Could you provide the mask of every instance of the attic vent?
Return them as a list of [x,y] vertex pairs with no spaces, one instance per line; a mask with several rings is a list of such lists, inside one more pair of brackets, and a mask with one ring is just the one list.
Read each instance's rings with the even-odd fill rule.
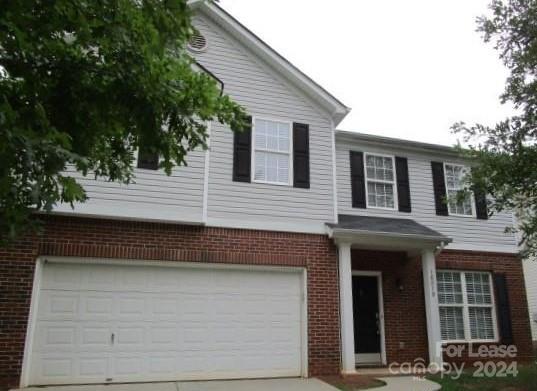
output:
[[192,36],[190,38],[188,43],[188,47],[191,51],[198,52],[204,51],[207,47],[207,41],[205,37],[198,31],[196,30]]

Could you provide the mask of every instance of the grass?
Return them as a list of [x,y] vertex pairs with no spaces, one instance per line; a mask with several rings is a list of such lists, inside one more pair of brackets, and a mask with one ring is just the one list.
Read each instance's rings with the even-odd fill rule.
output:
[[474,370],[468,371],[464,371],[460,377],[455,380],[449,375],[444,374],[443,378],[440,374],[427,376],[428,379],[436,382],[442,385],[442,391],[468,391],[472,390],[487,391],[532,391],[537,390],[537,366],[535,363],[528,365],[518,365],[518,373],[516,376],[510,375],[506,377],[477,377],[473,376]]

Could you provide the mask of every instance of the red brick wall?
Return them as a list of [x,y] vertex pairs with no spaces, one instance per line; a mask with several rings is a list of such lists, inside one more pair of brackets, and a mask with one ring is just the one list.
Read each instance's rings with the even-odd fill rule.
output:
[[22,355],[24,347],[28,314],[30,303],[37,246],[31,241],[22,241],[14,247],[9,249],[0,247],[0,390],[5,386],[17,386],[22,362]]
[[21,367],[35,261],[37,255],[77,256],[199,262],[208,262],[307,267],[308,280],[308,346],[310,375],[338,374],[340,364],[337,259],[335,246],[326,235],[317,235],[163,224],[63,217],[52,217],[47,219],[44,234],[37,238],[21,241],[8,250],[0,250],[0,353],[0,384],[18,385]]
[[[421,262],[419,258],[407,259],[404,253],[352,250],[352,270],[382,271],[385,320],[386,353],[388,362],[410,362],[419,357],[428,361],[428,351]],[[437,269],[479,270],[506,274],[509,297],[514,341],[518,350],[517,361],[522,362],[532,361],[531,338],[522,265],[518,256],[507,254],[445,250],[437,258]],[[460,360],[449,360],[470,362],[475,360],[465,356]],[[398,289],[397,279],[405,286],[402,292]],[[474,353],[479,346],[473,346]]]
[[[513,344],[516,345],[518,351],[516,361],[521,362],[529,362],[533,360],[533,356],[528,309],[525,287],[522,264],[521,260],[515,255],[496,253],[487,253],[455,251],[446,251],[442,252],[437,260],[437,269],[477,270],[487,271],[493,273],[498,273],[505,274],[506,278],[510,307],[513,338]],[[469,358],[466,354],[459,359],[451,359],[446,357],[446,360],[457,362],[463,361],[470,363],[475,360],[486,361],[490,361],[490,359],[476,358]],[[475,352],[480,346],[475,344],[471,349]],[[500,361],[511,361],[507,358],[499,358]]]
[[[308,272],[308,342],[310,375],[331,374],[339,373],[340,364],[337,259],[336,248],[326,235],[317,235],[162,224],[65,217],[47,218],[44,235],[20,241],[10,249],[0,249],[0,385],[18,386],[21,367],[35,262],[37,255],[79,256],[155,260],[231,263],[306,267]],[[420,260],[408,258],[402,253],[352,250],[353,270],[379,270],[383,272],[383,278],[387,357],[389,361],[412,361],[418,357],[427,358],[426,325]],[[437,259],[438,268],[481,270],[505,273],[507,278],[513,323],[513,332],[521,361],[531,359],[531,348],[529,326],[521,263],[515,256],[503,254],[445,251]],[[398,280],[404,285],[403,291],[399,291]]]
[[[352,250],[352,270],[382,271],[386,353],[388,364],[394,362],[410,362],[419,357],[428,360],[427,334],[424,304],[423,286],[421,270],[421,261],[417,259],[407,259],[406,253]],[[400,292],[398,282],[405,288]]]

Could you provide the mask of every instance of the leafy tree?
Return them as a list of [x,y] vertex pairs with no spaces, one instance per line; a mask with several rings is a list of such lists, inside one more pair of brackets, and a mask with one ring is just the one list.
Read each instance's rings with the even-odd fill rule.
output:
[[15,237],[36,224],[33,212],[51,210],[56,203],[72,203],[86,200],[84,189],[71,177],[63,172],[71,164],[81,173],[124,183],[133,179],[133,154],[140,145],[161,155],[161,167],[169,175],[174,165],[185,165],[188,151],[206,146],[206,120],[217,120],[237,130],[242,126],[244,115],[242,108],[221,92],[216,82],[207,74],[195,70],[194,62],[184,47],[194,32],[187,0],[2,0],[0,7],[0,238],[4,240]]
[[[506,88],[501,97],[502,103],[511,102],[514,106],[516,114],[492,126],[477,124],[469,127],[462,123],[454,124],[453,131],[462,133],[464,141],[469,144],[469,150],[464,152],[478,163],[471,174],[472,188],[477,191],[485,191],[493,196],[493,200],[489,201],[489,207],[492,213],[504,210],[518,211],[521,242],[524,246],[523,256],[537,255],[537,0],[493,0],[490,5],[491,15],[478,18],[478,31],[483,32],[485,42],[493,42],[510,74],[506,81]],[[507,229],[514,230],[515,226]]]

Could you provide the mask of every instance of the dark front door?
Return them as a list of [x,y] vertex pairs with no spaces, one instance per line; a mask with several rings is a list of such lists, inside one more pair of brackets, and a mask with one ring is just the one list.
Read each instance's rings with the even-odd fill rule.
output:
[[380,329],[379,306],[378,281],[376,276],[353,276],[353,304],[354,326],[354,332],[355,354],[370,358],[374,358],[377,353],[380,359]]

